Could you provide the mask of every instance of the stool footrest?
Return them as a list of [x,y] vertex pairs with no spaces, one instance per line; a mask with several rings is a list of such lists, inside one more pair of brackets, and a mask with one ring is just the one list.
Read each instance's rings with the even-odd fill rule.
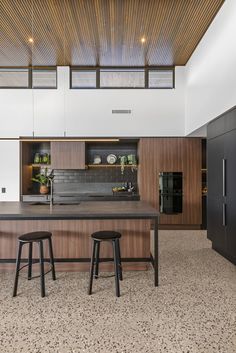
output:
[[[23,268],[28,267],[29,267],[29,263],[28,263],[24,265],[19,268],[18,271],[19,273]],[[32,265],[38,264],[41,262],[38,260],[35,261],[34,262],[33,260]],[[47,263],[51,265],[51,269],[52,267],[52,266],[50,262],[51,261],[48,261],[44,260],[44,263]]]
[[[40,275],[35,275],[37,276],[33,276],[29,279],[31,280],[32,279],[39,278],[42,276]],[[52,272],[52,266],[49,270],[44,273],[44,276],[49,273]]]
[[[53,271],[53,267],[51,263],[48,261],[44,261],[44,263],[48,263],[50,265],[50,269],[48,271],[44,272],[44,276]],[[23,268],[28,267],[29,267],[29,264],[28,263],[24,265],[18,270],[18,274]],[[33,276],[32,276],[29,278],[27,278],[31,280],[32,279],[39,278],[41,277],[40,273],[39,275]],[[40,262],[38,260],[34,262],[33,261],[32,265],[39,264]],[[20,276],[21,278],[23,277],[24,279],[24,276]]]
[[[52,274],[52,279],[56,280],[53,251],[52,247],[51,232],[34,232],[28,233],[23,235],[18,238],[18,252],[16,264],[15,277],[13,292],[13,297],[17,296],[18,280],[21,270],[27,267],[28,269],[28,274],[27,278],[30,280],[36,278],[40,278],[41,290],[41,296],[45,298],[45,275],[51,272]],[[28,254],[28,261],[25,265],[21,266],[21,261],[22,247],[26,245],[28,244],[29,253]],[[33,244],[37,243],[39,248],[39,259],[32,259],[33,249]],[[44,258],[44,241],[46,241],[48,245],[49,249],[49,260]],[[32,266],[39,263],[39,270],[40,274],[38,275],[32,276]],[[44,266],[45,263],[47,263],[50,265],[49,270],[45,271]]]
[[[119,297],[120,295],[120,290],[119,281],[123,279],[122,274],[122,270],[120,250],[120,246],[119,241],[121,234],[117,232],[111,231],[99,231],[101,232],[96,232],[91,235],[93,243],[91,260],[90,275],[90,279],[89,283],[88,294],[90,295],[92,294],[92,290],[93,278],[98,279],[99,277],[104,278],[115,277],[116,292],[116,296]],[[113,253],[113,259],[109,260],[114,262],[114,270],[115,274],[106,276],[99,276],[99,264],[103,262],[108,262],[107,260],[105,261],[100,260],[100,246],[103,241],[109,241],[112,243]]]
[[113,275],[106,275],[108,276],[104,275],[100,275],[95,278],[110,278],[115,276],[115,274],[111,274]]

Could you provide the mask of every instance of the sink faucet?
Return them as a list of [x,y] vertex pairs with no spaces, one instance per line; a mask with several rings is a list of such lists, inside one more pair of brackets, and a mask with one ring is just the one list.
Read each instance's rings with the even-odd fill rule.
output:
[[50,188],[50,207],[54,206],[53,205],[53,181],[54,177],[53,170],[52,170],[49,176]]

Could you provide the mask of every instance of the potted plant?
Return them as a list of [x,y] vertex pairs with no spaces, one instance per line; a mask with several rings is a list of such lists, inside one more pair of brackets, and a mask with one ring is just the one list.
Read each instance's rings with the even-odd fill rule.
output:
[[131,154],[127,156],[127,161],[130,166],[131,164],[131,170],[133,173],[136,169],[137,171],[137,163],[136,156],[133,154]]
[[128,164],[132,166],[131,169],[132,172],[136,170],[137,170],[137,163],[135,155],[127,155],[129,156],[122,155],[124,156],[119,156],[120,163],[121,167],[121,172],[122,176],[124,174],[125,166],[126,165]]
[[124,174],[125,166],[127,163],[127,156],[123,155],[125,156],[119,156],[119,159],[121,167],[121,174],[123,175]]
[[49,192],[49,187],[51,180],[52,182],[53,177],[52,173],[48,175],[48,171],[46,167],[45,170],[39,174],[38,174],[33,178],[31,180],[40,184],[40,194],[48,194]]

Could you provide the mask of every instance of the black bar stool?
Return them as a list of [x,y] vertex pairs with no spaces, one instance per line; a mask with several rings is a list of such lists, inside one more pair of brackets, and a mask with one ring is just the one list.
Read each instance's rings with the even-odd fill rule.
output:
[[[40,277],[41,285],[41,296],[45,298],[45,276],[48,272],[52,271],[52,279],[56,281],[53,252],[52,245],[52,239],[51,241],[52,233],[50,232],[42,231],[33,232],[24,234],[18,237],[18,252],[16,264],[16,269],[14,285],[13,293],[13,297],[17,296],[17,291],[19,274],[20,270],[27,266],[28,266],[28,280],[35,278]],[[43,240],[48,240],[49,250],[50,262],[51,266],[50,270],[45,273],[44,270],[44,262],[48,262],[44,260],[43,244]],[[29,244],[28,263],[20,268],[21,258],[22,248],[24,244]],[[38,243],[39,249],[39,260],[33,261],[32,259],[33,243]],[[40,276],[36,276],[32,277],[32,263],[40,263]]]
[[[100,243],[103,241],[107,241],[112,242],[113,250],[114,262],[115,276],[116,292],[116,296],[119,297],[120,295],[120,291],[119,280],[123,280],[122,273],[121,259],[120,252],[120,248],[119,239],[121,238],[121,234],[119,232],[111,231],[98,231],[91,235],[93,241],[93,245],[91,261],[90,273],[90,277],[88,293],[89,295],[92,294],[93,277],[97,279],[99,272],[99,264],[101,261],[99,257],[100,253]],[[93,270],[95,266],[95,271]]]

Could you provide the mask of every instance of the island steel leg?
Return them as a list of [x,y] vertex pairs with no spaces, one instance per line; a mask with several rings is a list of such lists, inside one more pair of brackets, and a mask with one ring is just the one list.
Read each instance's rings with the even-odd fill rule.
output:
[[154,219],[154,285],[157,286],[159,285],[159,278],[158,274],[159,266],[159,255],[158,250],[159,252],[158,245],[158,217]]

